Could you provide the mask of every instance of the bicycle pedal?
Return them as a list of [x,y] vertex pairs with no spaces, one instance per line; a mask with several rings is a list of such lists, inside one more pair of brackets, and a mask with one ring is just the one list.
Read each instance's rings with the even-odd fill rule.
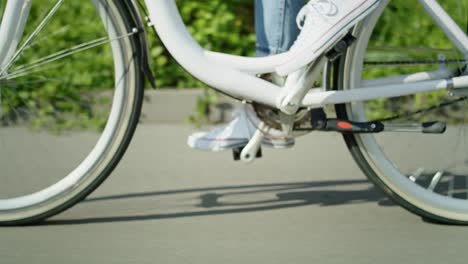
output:
[[[232,149],[233,157],[234,161],[240,161],[241,159],[241,154],[245,146],[244,147],[240,147]],[[256,158],[262,158],[263,156],[262,152],[262,148],[260,147],[258,151],[257,150]]]

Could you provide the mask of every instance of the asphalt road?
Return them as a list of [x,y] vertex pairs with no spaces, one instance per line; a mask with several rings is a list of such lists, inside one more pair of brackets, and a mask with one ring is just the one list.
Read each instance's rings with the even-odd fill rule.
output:
[[468,256],[468,227],[439,225],[428,223],[390,202],[368,182],[353,162],[338,134],[318,134],[299,139],[296,149],[283,151],[264,149],[264,158],[251,165],[232,162],[230,153],[206,153],[189,150],[184,140],[193,128],[183,125],[141,125],[125,158],[107,181],[84,202],[38,226],[7,228],[0,228],[0,263],[175,263],[268,263],[465,263]]

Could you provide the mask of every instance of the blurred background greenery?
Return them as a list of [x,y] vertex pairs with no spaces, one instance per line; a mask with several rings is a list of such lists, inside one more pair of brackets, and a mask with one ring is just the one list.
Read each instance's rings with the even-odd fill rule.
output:
[[[254,57],[255,51],[254,0],[176,0],[183,18],[194,37],[204,47],[211,50]],[[367,60],[404,60],[427,59],[427,55],[434,59],[441,54],[434,54],[417,52],[413,49],[401,49],[394,52],[385,52],[385,58],[380,57],[379,48],[394,47],[429,47],[448,50],[445,55],[449,59],[457,59],[458,55],[446,39],[443,32],[435,26],[416,1],[392,0],[390,6],[384,14],[371,41],[371,45],[377,47],[367,54]],[[112,73],[101,71],[99,75],[93,74],[101,68],[107,68],[106,62],[110,53],[100,49],[94,49],[84,55],[86,59],[81,63],[74,61],[73,67],[69,67],[65,64],[56,70],[55,76],[70,76],[69,84],[79,79],[81,93],[78,93],[76,87],[51,83],[47,83],[40,87],[36,84],[33,88],[24,87],[20,92],[10,95],[8,104],[3,104],[3,112],[8,112],[13,107],[26,104],[48,106],[41,108],[42,116],[50,116],[59,111],[84,113],[80,118],[89,119],[98,124],[103,124],[106,120],[97,120],[83,102],[83,91],[96,91],[109,89],[112,85],[105,76]],[[88,1],[66,1],[59,15],[48,25],[48,31],[62,34],[49,45],[56,47],[69,47],[93,38],[94,34],[99,35],[102,28],[82,18],[86,14],[94,13]],[[156,78],[156,85],[160,87],[193,88],[206,87],[181,68],[171,57],[152,30],[148,30],[150,43],[151,68]],[[468,1],[445,0],[439,2],[464,28],[467,24]],[[414,66],[388,68],[373,66],[366,68],[364,78],[370,78],[415,71]],[[57,0],[43,0],[33,2],[32,19],[43,16]],[[201,98],[196,114],[203,115],[206,111],[207,107],[214,99],[211,95]],[[373,117],[383,116],[379,109],[385,109],[385,101],[373,101],[376,106]],[[43,56],[40,51],[34,49],[28,59]],[[63,25],[73,25],[73,30],[67,30]],[[0,0],[0,13],[6,1]],[[69,103],[74,98],[81,103],[75,104]],[[80,21],[86,21],[86,25],[80,24]],[[427,66],[420,68],[426,70]]]
[[[241,55],[253,56],[255,52],[255,32],[253,15],[254,9],[253,0],[212,0],[208,1],[190,0],[177,0],[180,11],[190,31],[203,47],[212,50]],[[415,0],[392,0],[390,7],[385,13],[373,37],[371,45],[378,46],[410,47],[423,46],[428,47],[454,49],[447,41],[443,32],[435,25],[422,8]],[[158,39],[150,33],[151,44],[152,66],[157,78],[157,86],[162,87],[199,87],[203,85],[195,80],[175,63],[161,45]],[[467,19],[468,1],[446,0],[440,2],[461,25],[467,25]],[[409,58],[422,55],[405,53]],[[396,56],[403,60],[402,54],[399,50]],[[374,74],[381,74],[382,70],[375,69]],[[374,53],[374,59],[379,59],[378,54]]]
[[[392,0],[381,18],[371,39],[366,57],[366,61],[392,62],[397,61],[425,61],[438,60],[441,54],[448,60],[458,60],[464,58],[446,38],[444,34],[422,8],[416,0]],[[185,0],[177,0],[179,8],[185,21],[195,38],[203,47],[212,50],[241,55],[253,56],[255,52],[254,0],[213,0],[207,1]],[[159,41],[155,35],[149,35],[152,43],[151,53],[153,60],[153,69],[158,87],[206,87],[193,78],[176,64],[162,47]],[[394,100],[383,99],[370,101],[367,105],[369,119],[377,119],[399,114],[403,104],[417,104],[422,107],[440,102],[446,93],[442,91],[437,93],[419,94],[413,97],[406,97]],[[370,65],[365,67],[363,71],[363,79],[369,79],[393,75],[433,70],[441,66],[437,63],[426,65],[402,65],[388,66]],[[468,1],[446,0],[439,2],[457,22],[463,28],[468,30]],[[197,122],[202,119],[209,110],[210,104],[216,100],[214,94],[209,92],[199,99],[196,110],[189,120]],[[426,50],[431,47],[436,52]],[[426,48],[423,52],[420,47]]]
[[[185,23],[195,39],[206,49],[240,55],[251,56],[255,55],[255,35],[253,11],[253,1],[227,0],[212,0],[208,1],[186,0],[176,0]],[[152,67],[156,77],[156,83],[158,87],[174,87],[183,88],[206,87],[202,83],[193,78],[186,72],[173,60],[168,52],[163,47],[155,34],[150,34],[149,37],[151,44]]]

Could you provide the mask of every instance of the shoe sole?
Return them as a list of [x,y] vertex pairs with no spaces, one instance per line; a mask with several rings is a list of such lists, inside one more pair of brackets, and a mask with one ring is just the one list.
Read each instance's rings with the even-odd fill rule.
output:
[[[187,143],[190,148],[199,150],[216,152],[234,149],[235,148],[243,148],[248,144],[248,140],[240,140],[234,143],[225,143],[228,141],[222,141],[225,144],[220,145],[221,140],[216,141],[212,139],[202,139],[204,138],[192,139],[190,137]],[[290,148],[294,146],[295,142],[294,140],[288,140],[284,142],[279,142],[268,139],[264,139],[262,142],[262,146],[265,146],[277,149],[283,149]],[[210,142],[217,142],[219,145],[213,144],[214,145],[206,144],[196,144],[201,141]]]

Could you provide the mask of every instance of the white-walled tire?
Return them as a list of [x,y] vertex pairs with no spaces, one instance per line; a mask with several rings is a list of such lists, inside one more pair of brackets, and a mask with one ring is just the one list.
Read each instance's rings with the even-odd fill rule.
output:
[[[399,132],[392,133],[343,135],[346,143],[354,159],[369,179],[397,203],[410,211],[433,221],[455,224],[468,224],[468,103],[466,98],[456,98],[440,92],[394,99],[363,102],[335,106],[338,118],[360,121],[370,121],[384,117],[403,116],[387,122],[400,123],[420,123],[430,121],[447,122],[448,128],[444,134],[433,135]],[[457,53],[455,46],[451,47],[447,38],[447,46],[439,47],[430,46],[422,47],[409,43],[403,47],[377,46],[378,40],[372,37],[379,26],[383,26],[381,19],[385,13],[396,11],[386,6],[390,1],[383,1],[382,6],[372,16],[355,27],[354,34],[358,39],[336,66],[334,85],[337,89],[352,89],[380,79],[394,75],[397,71],[408,74],[424,71],[433,71],[439,69],[440,65],[431,65],[427,62],[445,58],[453,61],[447,66],[455,69],[454,74],[460,74],[460,70],[467,66],[464,57]],[[420,109],[425,109],[445,102],[451,102],[446,106],[418,114],[412,113]],[[418,49],[418,58],[413,60],[414,64],[428,64],[416,66],[411,65],[411,51]],[[393,28],[395,35],[401,34],[400,38],[404,38],[405,29]],[[467,5],[458,1],[452,4]],[[374,62],[381,59],[380,64]],[[431,35],[427,35],[426,38],[430,39]]]
[[[93,0],[89,1],[69,0],[64,3],[46,24],[29,48],[24,50],[17,62],[13,63],[7,71],[11,78],[0,79],[0,91],[2,91],[2,103],[9,105],[10,115],[3,114],[0,128],[0,225],[18,225],[35,223],[65,210],[83,199],[102,183],[119,162],[129,144],[139,120],[144,88],[144,77],[141,70],[141,59],[138,52],[138,33],[129,12],[122,1]],[[56,90],[69,86],[78,96],[50,99],[57,101],[36,103],[27,101],[17,104],[12,101],[16,96],[8,97],[8,93],[18,93],[32,85],[38,90],[42,89],[42,84],[46,83],[57,82]],[[61,8],[70,9],[72,5],[83,5],[81,12],[72,19],[73,23],[58,25],[53,16],[60,16]],[[92,109],[83,114],[79,112],[57,110],[51,115],[44,108],[54,104],[65,109],[82,107]],[[32,13],[30,18],[36,17],[40,20],[29,19],[25,37],[36,27],[44,16]],[[48,61],[23,75],[17,74],[28,65],[44,58]],[[109,84],[108,91],[93,91],[93,80]],[[39,4],[51,7],[57,0],[49,1],[33,1],[33,5]],[[62,77],[56,70],[73,66],[76,71],[63,71],[68,74]],[[62,33],[68,30],[79,33],[79,27],[83,27],[84,36]],[[85,29],[91,25],[98,25],[99,29],[89,33]],[[90,56],[100,56],[98,63],[88,63]],[[34,54],[50,49],[49,55],[45,54],[37,58]],[[64,47],[60,47],[65,35],[72,39],[67,42]],[[53,56],[55,60],[51,61],[46,56]],[[73,44],[74,38],[81,41]],[[29,52],[33,48],[37,52]]]

